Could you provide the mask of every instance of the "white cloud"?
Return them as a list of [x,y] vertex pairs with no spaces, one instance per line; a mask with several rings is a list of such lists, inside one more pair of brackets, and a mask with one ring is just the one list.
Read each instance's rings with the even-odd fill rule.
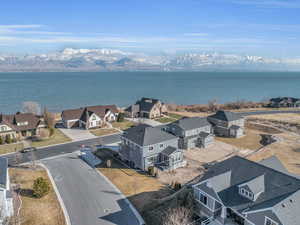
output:
[[199,37],[208,36],[208,33],[185,33],[182,35],[186,36],[191,37]]
[[40,28],[44,26],[45,25],[37,24],[29,24],[25,25],[0,25],[0,29],[27,29]]

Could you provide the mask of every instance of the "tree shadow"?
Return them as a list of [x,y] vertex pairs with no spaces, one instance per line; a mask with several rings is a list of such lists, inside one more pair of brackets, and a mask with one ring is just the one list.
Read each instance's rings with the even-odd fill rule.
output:
[[35,198],[36,198],[34,194],[34,191],[31,189],[26,189],[20,188],[19,191],[20,195],[24,197]]

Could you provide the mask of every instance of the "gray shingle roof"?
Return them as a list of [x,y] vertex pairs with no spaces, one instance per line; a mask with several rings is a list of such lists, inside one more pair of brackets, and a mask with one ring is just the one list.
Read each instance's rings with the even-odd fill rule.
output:
[[228,111],[218,110],[220,111],[218,111],[213,115],[212,115],[208,117],[214,118],[220,120],[226,121],[228,122],[238,120],[242,118],[243,117],[239,114]]
[[161,153],[168,156],[179,150],[180,149],[170,146],[168,146],[168,147],[164,149]]
[[300,179],[300,175],[294,174],[289,172],[278,158],[274,155],[259,162],[259,164],[266,166],[273,169],[281,172],[286,174],[290,176],[293,176],[299,179]]
[[8,162],[7,158],[1,157],[0,158],[0,186],[4,188],[6,188],[7,182],[7,172]]
[[[175,124],[184,130],[190,130],[203,127],[206,126],[210,126],[210,124],[207,120],[207,117],[189,117],[191,118],[186,117],[184,118],[183,118],[172,123]],[[171,123],[170,125],[172,125]]]
[[137,144],[141,146],[146,146],[155,144],[163,142],[169,140],[176,139],[178,138],[168,133],[161,130],[161,129],[144,124],[142,124],[135,127],[130,128],[126,130],[125,130],[122,136]]
[[[230,207],[240,212],[247,210],[248,211],[270,207],[274,206],[292,194],[300,190],[300,180],[293,177],[260,164],[245,159],[238,156],[235,156],[224,161],[214,165],[205,173],[201,180],[203,181],[226,173],[231,170],[230,183],[229,187],[216,191],[225,206]],[[264,192],[260,194],[256,200],[252,201],[240,195],[238,191],[238,186],[257,178],[264,175],[264,179],[259,179],[259,181],[264,180]],[[296,203],[299,209],[300,205],[300,199],[294,202]],[[300,222],[300,214],[293,216],[298,216]]]
[[155,104],[156,104],[160,101],[158,99],[146,98],[144,97],[139,101],[136,103],[139,104],[139,107],[141,111],[143,111],[150,112]]

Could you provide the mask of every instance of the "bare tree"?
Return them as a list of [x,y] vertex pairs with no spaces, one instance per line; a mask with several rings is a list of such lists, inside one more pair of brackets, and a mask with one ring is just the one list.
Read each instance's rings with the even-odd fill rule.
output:
[[43,114],[44,120],[46,124],[49,127],[47,128],[52,128],[50,129],[54,128],[55,124],[55,115],[47,110],[47,108],[44,108],[44,110]]
[[164,220],[163,225],[189,225],[192,221],[192,214],[191,209],[190,209],[183,207],[179,207],[177,208],[173,208],[169,209],[166,215]]
[[217,100],[214,99],[214,100],[209,101],[208,104],[209,111],[214,112],[218,110],[218,107]]
[[23,102],[22,105],[22,112],[27,113],[32,113],[37,115],[41,115],[41,106],[36,102],[30,101],[26,101],[28,102]]

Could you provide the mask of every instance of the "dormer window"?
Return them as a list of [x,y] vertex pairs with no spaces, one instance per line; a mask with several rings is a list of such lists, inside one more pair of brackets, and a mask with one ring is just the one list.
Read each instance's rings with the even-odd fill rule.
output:
[[254,197],[252,192],[249,191],[244,188],[240,188],[240,191],[239,191],[241,195],[251,200],[253,200],[253,196]]
[[153,146],[150,146],[149,149],[149,151],[152,151],[153,150]]
[[278,223],[267,217],[265,217],[265,224],[263,225],[278,225]]
[[97,119],[95,115],[93,115],[92,118],[92,120],[96,120]]

